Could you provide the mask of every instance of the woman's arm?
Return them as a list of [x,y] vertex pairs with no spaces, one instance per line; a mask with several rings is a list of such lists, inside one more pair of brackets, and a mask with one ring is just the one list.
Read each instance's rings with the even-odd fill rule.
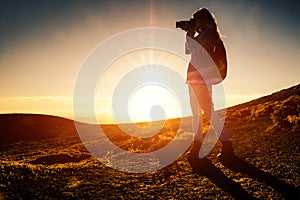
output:
[[194,40],[195,31],[191,30],[189,30],[188,32],[187,30],[186,37],[185,50],[185,54],[191,54],[191,45],[188,44],[191,44],[190,40]]

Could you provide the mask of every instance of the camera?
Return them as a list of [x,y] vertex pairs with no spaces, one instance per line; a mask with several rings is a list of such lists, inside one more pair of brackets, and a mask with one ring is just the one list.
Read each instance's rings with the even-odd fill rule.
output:
[[176,28],[180,28],[184,30],[188,30],[192,28],[193,26],[194,28],[195,20],[193,19],[191,19],[187,21],[186,20],[184,21],[176,21]]

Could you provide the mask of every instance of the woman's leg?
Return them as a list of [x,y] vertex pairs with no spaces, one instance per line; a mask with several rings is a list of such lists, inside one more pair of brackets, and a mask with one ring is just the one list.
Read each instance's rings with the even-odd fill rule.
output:
[[202,140],[203,138],[203,132],[202,125],[203,127],[202,114],[202,110],[205,117],[207,117],[210,122],[214,132],[217,138],[221,141],[222,145],[222,151],[221,156],[230,157],[230,155],[234,155],[232,146],[231,141],[227,132],[224,126],[224,121],[220,117],[214,110],[214,106],[212,100],[212,86],[203,84],[190,84],[190,92],[191,104],[193,115],[193,122],[194,128],[198,126],[198,130],[194,132],[195,133],[195,141],[199,139]]
[[197,100],[199,105],[202,109],[205,117],[210,121],[212,128],[213,128],[217,138],[221,141],[229,141],[230,139],[228,133],[225,128],[224,126],[224,122],[217,113],[214,109],[214,105],[212,99],[212,85],[198,84],[193,86],[194,90],[195,91],[196,91]]
[[209,119],[212,127],[215,133],[217,138],[218,138],[222,145],[221,153],[217,156],[221,159],[230,159],[234,156],[234,152],[232,144],[227,131],[225,127],[224,126],[224,122],[220,117],[214,110],[214,108],[212,100],[212,88],[210,84],[209,86],[203,85],[198,85],[195,90],[200,93],[196,96],[198,97],[198,101],[203,111],[205,116]]
[[192,159],[194,157],[198,158],[198,156],[200,149],[202,145],[203,135],[203,128],[202,114],[202,110],[198,102],[198,97],[197,99],[196,90],[195,92],[192,84],[189,84],[190,105],[191,106],[192,114],[192,121],[194,136],[194,140],[191,146],[190,152],[189,155]]
[[195,84],[189,84],[189,88],[190,104],[192,112],[192,121],[194,136],[194,141],[202,141],[203,137],[203,125],[202,114],[202,110],[199,103],[198,104],[197,89],[195,86]]

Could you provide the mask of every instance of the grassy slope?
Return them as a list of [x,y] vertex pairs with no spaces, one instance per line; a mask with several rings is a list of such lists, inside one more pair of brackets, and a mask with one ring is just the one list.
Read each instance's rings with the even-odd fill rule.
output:
[[[263,199],[281,199],[285,197],[286,185],[300,187],[300,151],[299,147],[300,137],[299,121],[296,117],[287,122],[288,117],[299,111],[299,85],[256,100],[227,109],[226,126],[232,139],[236,154],[245,161],[244,165],[249,166],[250,170],[233,171],[230,167],[219,162],[216,156],[219,151],[219,143],[208,156],[212,163],[213,173],[202,175],[195,174],[184,156],[167,168],[162,170],[144,174],[128,174],[111,169],[98,162],[96,159],[86,156],[87,152],[74,132],[71,121],[60,118],[45,116],[37,116],[36,121],[45,117],[47,126],[47,139],[40,142],[33,140],[14,143],[6,146],[0,153],[1,162],[0,189],[0,196],[11,197],[44,198],[48,197],[59,198],[98,198],[114,199],[129,198],[138,199],[142,198],[153,199],[187,198],[230,199],[237,196],[227,185],[238,191],[239,187],[252,196]],[[62,164],[49,159],[49,165],[35,163],[42,157],[52,159],[54,154],[64,158]],[[118,129],[114,126],[105,126],[109,133],[116,134]],[[63,133],[63,137],[57,137],[57,131]],[[42,139],[33,137],[29,139]],[[34,137],[39,132],[34,132]],[[34,185],[39,185],[38,189]],[[49,123],[50,118],[53,122]]]

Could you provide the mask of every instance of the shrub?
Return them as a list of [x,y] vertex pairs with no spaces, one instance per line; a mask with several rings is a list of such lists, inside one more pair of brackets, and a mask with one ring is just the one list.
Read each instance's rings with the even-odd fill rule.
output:
[[282,101],[275,105],[274,111],[271,115],[271,118],[275,124],[284,126],[297,125],[297,127],[299,123],[300,103],[300,97],[296,95],[292,95],[294,96],[291,96],[287,99],[283,101]]

